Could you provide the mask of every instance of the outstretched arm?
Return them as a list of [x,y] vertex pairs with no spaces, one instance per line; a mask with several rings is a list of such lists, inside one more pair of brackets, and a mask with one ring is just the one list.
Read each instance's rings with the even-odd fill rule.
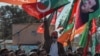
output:
[[50,39],[49,28],[49,24],[47,19],[45,17],[44,22],[44,39],[45,41]]
[[50,24],[51,21],[54,13],[52,13],[47,20],[47,18],[44,19],[44,40],[45,40],[43,48],[48,52],[46,53],[49,53],[51,44],[51,40],[52,40],[50,36],[49,28]]

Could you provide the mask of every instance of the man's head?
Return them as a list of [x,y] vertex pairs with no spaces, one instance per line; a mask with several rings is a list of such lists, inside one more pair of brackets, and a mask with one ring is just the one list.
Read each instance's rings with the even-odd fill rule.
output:
[[58,37],[58,33],[59,32],[55,31],[51,33],[51,37],[54,39],[57,39]]

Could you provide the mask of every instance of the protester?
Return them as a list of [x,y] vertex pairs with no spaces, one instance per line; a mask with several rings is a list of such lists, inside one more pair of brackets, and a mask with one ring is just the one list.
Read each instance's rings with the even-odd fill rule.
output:
[[45,40],[43,48],[45,49],[48,55],[53,56],[65,56],[65,53],[63,45],[57,41],[58,37],[58,32],[56,31],[52,32],[50,36],[49,32],[50,34],[49,29],[49,24],[47,19],[45,17],[44,24],[44,30],[45,28],[44,33],[44,42]]
[[0,51],[0,55],[3,56],[8,56],[9,52],[8,49],[3,49]]
[[16,56],[14,52],[15,51],[9,51],[9,52],[8,56]]
[[46,51],[47,50],[41,49],[43,50],[39,50],[38,53],[39,56],[47,56],[48,55]]
[[26,53],[24,52],[26,51],[19,49],[15,51],[15,54],[18,56],[19,54]]
[[19,56],[28,56],[24,53],[20,53],[20,54],[17,55]]
[[29,56],[38,56],[38,52],[37,54],[38,50],[39,49],[32,49],[29,54]]

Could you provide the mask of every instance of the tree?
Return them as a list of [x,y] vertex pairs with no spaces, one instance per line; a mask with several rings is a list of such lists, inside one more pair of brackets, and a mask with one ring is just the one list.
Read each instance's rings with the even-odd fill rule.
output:
[[10,6],[6,5],[8,6],[1,6],[0,9],[0,19],[2,22],[2,30],[4,31],[1,31],[5,34],[3,34],[3,38],[10,39],[11,39],[11,37],[7,37],[10,36],[12,33],[12,24],[16,24],[29,23],[40,23],[41,21],[36,19],[36,18],[33,17],[29,15],[21,8],[17,6],[12,5]]

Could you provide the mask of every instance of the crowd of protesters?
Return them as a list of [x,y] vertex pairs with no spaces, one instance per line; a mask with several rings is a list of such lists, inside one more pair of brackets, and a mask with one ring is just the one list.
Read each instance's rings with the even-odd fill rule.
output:
[[[40,50],[36,49],[31,50],[29,53],[27,53],[23,50],[19,49],[15,51],[6,49],[1,49],[0,52],[0,56],[49,56],[51,55],[47,54],[47,52],[43,49]],[[83,48],[79,48],[75,51],[73,52],[71,48],[68,48],[66,51],[66,55],[59,55],[62,56],[82,56],[83,54]],[[91,52],[87,52],[87,56],[92,56],[92,53]],[[100,53],[97,53],[93,56],[100,56]]]
[[[72,48],[73,47],[69,45],[66,49],[66,51],[63,46],[60,42],[57,41],[58,36],[58,32],[56,31],[52,32],[50,36],[49,31],[48,27],[49,29],[48,25],[48,21],[44,21],[44,30],[45,28],[44,33],[44,41],[45,39],[44,43],[41,48],[37,49],[32,49],[29,53],[25,53],[27,52],[23,50],[19,48],[19,49],[15,51],[7,49],[1,49],[0,52],[0,56],[84,56],[84,48],[80,48],[82,47],[76,49],[76,50],[73,51]],[[93,50],[89,51],[85,54],[88,56],[93,56],[91,52]],[[100,56],[100,51],[98,52],[96,52],[94,56]]]

